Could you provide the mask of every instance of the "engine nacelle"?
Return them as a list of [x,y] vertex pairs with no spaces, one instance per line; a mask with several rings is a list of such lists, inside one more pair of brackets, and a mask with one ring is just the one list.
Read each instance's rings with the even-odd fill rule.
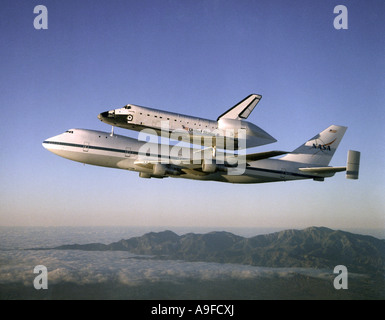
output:
[[213,173],[217,171],[217,166],[214,160],[213,161],[209,161],[203,160],[202,163],[202,171],[206,173]]
[[157,163],[153,165],[153,174],[156,176],[164,176],[166,173],[167,169],[165,165],[158,163]]
[[181,173],[181,171],[179,170],[164,164],[158,163],[157,163],[153,165],[153,171],[152,176],[155,177],[159,178],[159,177],[163,178],[164,176],[171,175],[180,175]]
[[150,179],[151,178],[151,174],[143,172],[139,172],[139,177],[142,178]]

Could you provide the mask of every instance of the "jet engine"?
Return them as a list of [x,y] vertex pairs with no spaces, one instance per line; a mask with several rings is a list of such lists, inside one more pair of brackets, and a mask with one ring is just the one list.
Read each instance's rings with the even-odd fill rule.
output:
[[157,163],[153,165],[153,174],[156,176],[164,176],[166,173],[167,169],[165,165],[158,163]]
[[202,172],[209,173],[214,173],[220,171],[226,172],[228,167],[232,167],[232,166],[226,163],[227,164],[218,164],[215,159],[211,160],[206,160],[205,158],[202,162]]
[[160,177],[162,177],[166,175],[180,175],[181,173],[180,171],[170,167],[164,164],[158,163],[157,163],[153,165],[153,176]]
[[214,160],[210,161],[204,160],[202,162],[202,171],[206,173],[213,173],[217,171],[217,166]]

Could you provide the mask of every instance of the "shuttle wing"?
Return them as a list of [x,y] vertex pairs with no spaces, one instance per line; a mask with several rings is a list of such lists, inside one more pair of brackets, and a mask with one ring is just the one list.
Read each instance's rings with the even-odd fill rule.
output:
[[261,100],[262,96],[258,94],[251,94],[227,111],[218,117],[217,121],[223,118],[230,119],[234,119],[238,120],[247,119],[258,103]]

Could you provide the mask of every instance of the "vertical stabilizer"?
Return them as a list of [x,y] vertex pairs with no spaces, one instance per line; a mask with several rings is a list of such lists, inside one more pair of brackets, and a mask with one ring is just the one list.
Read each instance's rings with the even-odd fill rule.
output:
[[217,121],[221,119],[234,119],[238,120],[247,119],[258,103],[261,100],[262,96],[258,94],[251,94],[227,111],[218,117]]
[[290,161],[291,161],[318,166],[328,166],[334,154],[346,131],[348,127],[332,125],[326,129],[309,140],[289,154],[280,159]]

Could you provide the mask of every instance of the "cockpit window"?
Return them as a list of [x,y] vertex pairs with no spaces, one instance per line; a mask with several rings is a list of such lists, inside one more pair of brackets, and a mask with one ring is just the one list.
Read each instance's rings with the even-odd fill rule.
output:
[[127,105],[123,108],[127,109],[131,109],[131,106],[129,105]]
[[67,130],[66,133],[70,133],[73,134],[73,130]]

